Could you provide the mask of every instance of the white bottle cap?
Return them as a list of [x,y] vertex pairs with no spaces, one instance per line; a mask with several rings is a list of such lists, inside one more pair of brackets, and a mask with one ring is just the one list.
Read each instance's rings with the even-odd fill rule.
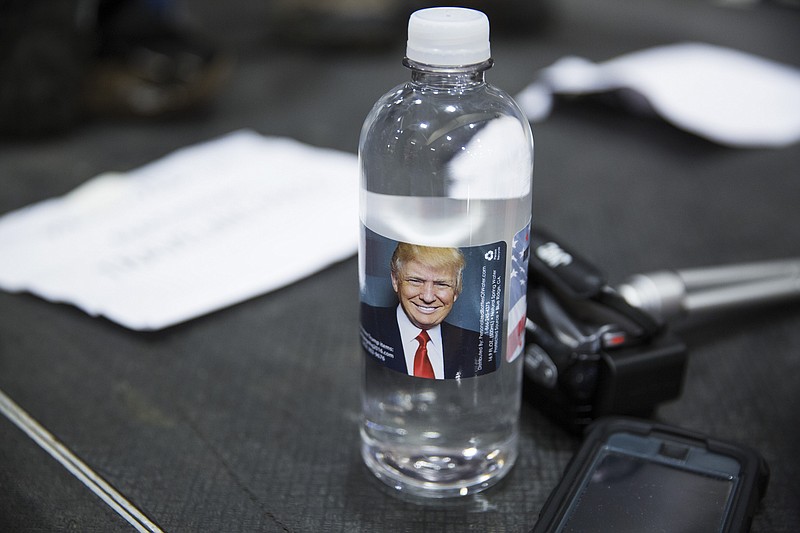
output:
[[409,19],[406,57],[410,60],[424,64],[440,66],[458,66],[475,64],[490,60],[489,21],[486,15],[480,11],[464,8],[437,7],[419,10],[413,13]]

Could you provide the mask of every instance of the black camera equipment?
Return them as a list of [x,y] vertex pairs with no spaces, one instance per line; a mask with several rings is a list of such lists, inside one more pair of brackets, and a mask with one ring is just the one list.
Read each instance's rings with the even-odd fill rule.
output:
[[679,316],[709,314],[753,304],[775,302],[800,297],[800,259],[635,275],[617,288],[609,286],[600,270],[546,233],[538,229],[531,234],[525,361],[525,395],[545,414],[570,430],[580,431],[594,419],[607,415],[649,416],[660,403],[678,398],[681,392],[687,360],[687,347],[668,327],[668,321]]

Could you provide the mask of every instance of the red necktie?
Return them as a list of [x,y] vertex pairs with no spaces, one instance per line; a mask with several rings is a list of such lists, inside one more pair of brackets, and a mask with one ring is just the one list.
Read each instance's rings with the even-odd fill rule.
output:
[[420,344],[416,351],[414,361],[414,376],[432,379],[435,378],[432,366],[427,351],[427,343],[430,339],[428,332],[423,329],[416,339]]

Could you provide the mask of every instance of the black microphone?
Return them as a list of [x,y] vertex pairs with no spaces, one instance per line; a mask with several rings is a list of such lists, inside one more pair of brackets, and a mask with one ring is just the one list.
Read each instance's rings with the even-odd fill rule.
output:
[[615,287],[609,284],[599,269],[539,227],[531,233],[531,253],[529,262],[528,315],[524,364],[526,397],[548,416],[569,429],[579,431],[594,419],[607,415],[647,416],[658,404],[677,398],[681,394],[688,354],[686,346],[668,327],[676,319],[692,317],[718,318],[726,311],[800,299],[800,259],[794,259],[637,274]]

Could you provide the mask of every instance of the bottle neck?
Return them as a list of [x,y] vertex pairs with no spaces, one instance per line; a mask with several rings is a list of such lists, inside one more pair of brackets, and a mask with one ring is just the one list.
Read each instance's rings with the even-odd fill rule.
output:
[[402,63],[411,70],[411,79],[413,83],[438,89],[458,90],[467,89],[485,84],[484,73],[494,64],[491,59],[477,64],[462,66],[440,66],[424,64],[405,58]]

